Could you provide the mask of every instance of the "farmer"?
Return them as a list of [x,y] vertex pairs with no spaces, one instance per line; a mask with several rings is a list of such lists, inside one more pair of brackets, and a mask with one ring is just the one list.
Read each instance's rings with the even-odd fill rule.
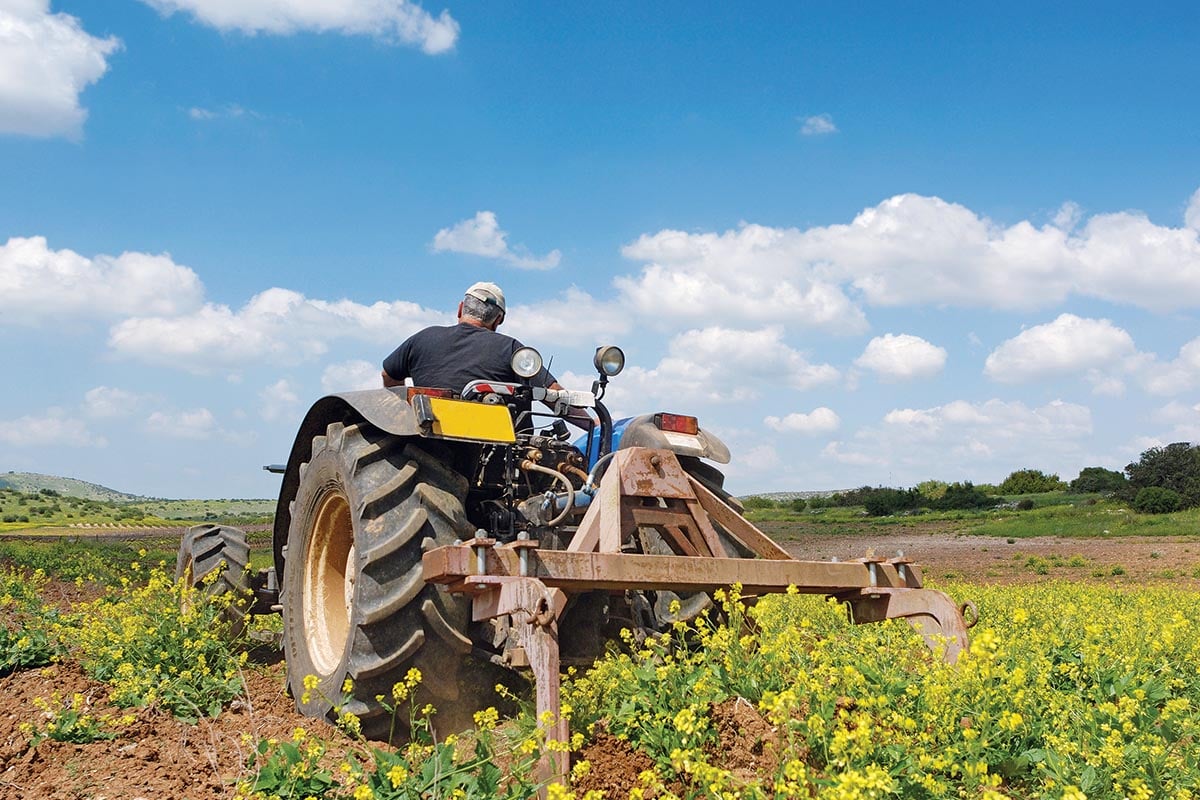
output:
[[[416,387],[447,388],[458,394],[472,380],[488,380],[519,384],[521,380],[511,369],[512,354],[523,346],[518,340],[495,331],[505,319],[505,297],[500,287],[490,282],[478,282],[469,287],[458,307],[456,325],[427,327],[408,338],[383,361],[382,380],[385,387],[401,386],[408,377]],[[529,381],[530,385],[561,390],[554,376],[544,368]]]

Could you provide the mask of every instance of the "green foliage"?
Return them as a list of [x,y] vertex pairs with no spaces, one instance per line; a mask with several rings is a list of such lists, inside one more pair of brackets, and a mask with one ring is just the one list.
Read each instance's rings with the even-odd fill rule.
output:
[[1142,453],[1138,461],[1127,465],[1128,486],[1123,489],[1120,496],[1128,500],[1136,497],[1140,490],[1150,487],[1160,487],[1172,490],[1180,496],[1184,508],[1200,505],[1200,448],[1185,442],[1179,442],[1160,447],[1150,448]]
[[1133,509],[1141,513],[1154,514],[1170,513],[1181,509],[1183,501],[1179,493],[1167,488],[1156,486],[1149,486],[1139,490],[1133,501]]
[[1024,511],[1032,510],[1035,506],[1034,501],[1030,498],[1024,498],[1016,503],[1017,510]]
[[970,482],[955,482],[948,486],[942,498],[936,501],[931,505],[937,510],[960,510],[979,509],[994,506],[999,502],[999,498],[993,497],[978,489]]
[[800,497],[796,497],[789,501],[788,506],[791,511],[796,512],[803,512],[806,508],[808,504],[804,498]]
[[929,500],[938,500],[943,497],[948,488],[948,483],[936,480],[928,480],[920,483],[915,487],[917,492],[923,497]]
[[42,666],[57,660],[65,651],[58,633],[60,618],[58,610],[43,603],[41,598],[46,582],[44,573],[37,571],[30,573],[9,568],[0,573],[0,675],[6,675],[14,671]]
[[67,538],[55,538],[48,541],[12,541],[0,542],[0,561],[40,570],[50,577],[68,581],[85,581],[89,583],[118,584],[122,578],[135,577],[144,572],[141,568],[142,564],[173,563],[178,545],[178,539],[147,541],[141,541],[137,545],[126,542],[111,542],[78,541]]
[[1067,484],[1060,480],[1058,474],[1046,474],[1039,470],[1033,469],[1023,469],[1012,472],[1000,485],[999,489],[1000,493],[1006,495],[1035,494],[1046,492],[1064,490]]
[[744,509],[753,510],[766,510],[778,508],[778,504],[773,500],[769,498],[760,496],[752,496],[742,499]]
[[1069,488],[1071,492],[1086,493],[1109,493],[1116,492],[1124,488],[1128,482],[1123,473],[1099,467],[1087,467],[1081,470],[1077,478],[1071,481]]
[[880,487],[863,493],[862,502],[867,513],[872,516],[887,516],[901,511],[910,510],[920,507],[924,498],[915,490],[906,490]]
[[[34,746],[47,739],[56,741],[83,744],[113,739],[117,736],[116,723],[110,715],[97,715],[90,712],[88,700],[81,694],[76,693],[66,702],[55,692],[49,699],[39,697],[34,699],[34,705],[43,713],[44,725],[26,723],[21,726],[22,731],[30,736],[30,745]],[[132,717],[128,717],[121,721],[132,722]]]
[[322,767],[320,762],[326,751],[325,744],[318,739],[309,737],[303,729],[297,729],[292,741],[276,742],[261,739],[248,760],[247,766],[256,773],[254,779],[247,787],[250,792],[266,798],[278,798],[285,800],[308,798],[320,799],[330,797],[340,787],[330,771]]
[[112,701],[121,706],[159,705],[181,719],[194,720],[201,716],[216,716],[222,707],[241,692],[242,684],[239,671],[247,656],[229,643],[224,614],[229,596],[217,596],[174,582],[173,577],[154,569],[146,586],[135,587],[125,578],[119,590],[79,607],[78,631],[74,635],[78,660],[90,676],[110,684]]

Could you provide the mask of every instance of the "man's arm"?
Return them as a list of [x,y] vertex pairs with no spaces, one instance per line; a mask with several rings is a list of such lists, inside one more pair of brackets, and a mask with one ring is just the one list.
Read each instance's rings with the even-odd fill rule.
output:
[[382,370],[381,374],[383,386],[387,388],[404,385],[404,381],[394,379],[386,370]]
[[[585,431],[590,431],[596,422],[586,408],[578,406],[571,406],[565,418],[568,422]],[[551,382],[547,388],[552,390],[559,391],[565,389],[556,380]]]

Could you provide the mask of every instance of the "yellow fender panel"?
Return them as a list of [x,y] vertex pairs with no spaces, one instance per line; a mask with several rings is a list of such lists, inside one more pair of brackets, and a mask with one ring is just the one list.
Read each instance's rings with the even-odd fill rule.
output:
[[488,405],[475,402],[430,397],[429,402],[434,418],[432,429],[433,435],[447,438],[477,440],[505,443],[514,443],[516,439],[511,416],[507,407],[502,405]]

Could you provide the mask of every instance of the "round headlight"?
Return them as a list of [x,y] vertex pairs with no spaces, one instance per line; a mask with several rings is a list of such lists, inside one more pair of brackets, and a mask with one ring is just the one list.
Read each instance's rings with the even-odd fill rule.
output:
[[532,347],[521,347],[512,354],[511,365],[513,371],[521,378],[528,379],[537,375],[543,367],[543,360],[539,353]]
[[594,367],[602,374],[609,377],[615,376],[621,372],[625,364],[625,357],[623,352],[618,346],[602,346],[597,348],[594,360]]

